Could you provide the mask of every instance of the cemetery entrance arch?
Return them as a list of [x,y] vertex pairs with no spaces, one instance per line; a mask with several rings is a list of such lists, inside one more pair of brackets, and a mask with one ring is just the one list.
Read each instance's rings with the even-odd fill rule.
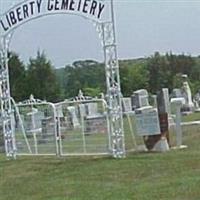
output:
[[64,14],[69,14],[81,16],[91,21],[95,26],[103,45],[105,68],[106,75],[107,93],[108,112],[109,124],[109,135],[111,143],[111,152],[113,156],[117,158],[125,156],[124,132],[123,129],[121,93],[118,62],[114,20],[113,0],[25,0],[11,8],[0,17],[0,92],[1,108],[6,155],[9,157],[15,157],[17,152],[15,141],[15,132],[12,127],[13,127],[11,117],[12,113],[11,102],[8,67],[8,53],[10,41],[15,30],[20,26],[30,21],[47,15]]

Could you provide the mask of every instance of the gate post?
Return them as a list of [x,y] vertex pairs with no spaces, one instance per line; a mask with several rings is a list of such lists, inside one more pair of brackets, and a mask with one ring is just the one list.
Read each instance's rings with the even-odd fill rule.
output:
[[11,157],[16,158],[16,150],[15,135],[12,117],[11,97],[10,94],[9,74],[8,69],[8,51],[10,38],[11,34],[6,37],[1,37],[0,35],[0,101],[1,107],[2,123],[4,139],[5,149],[6,155],[8,158]]
[[111,0],[111,20],[110,22],[106,22],[102,24],[102,33],[103,45],[105,64],[106,79],[107,89],[107,95],[109,122],[109,135],[111,144],[110,149],[114,158],[119,158],[125,157],[125,151],[124,134],[123,121],[121,93],[120,81],[119,72],[119,65],[117,55],[117,48],[115,32],[114,19],[113,0]]

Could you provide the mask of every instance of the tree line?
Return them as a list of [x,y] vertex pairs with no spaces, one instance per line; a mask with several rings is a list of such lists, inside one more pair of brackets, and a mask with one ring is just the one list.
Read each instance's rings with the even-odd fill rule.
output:
[[[9,71],[11,94],[17,102],[28,98],[32,93],[37,98],[55,102],[76,96],[80,89],[88,96],[98,96],[101,92],[106,93],[106,82],[104,64],[93,60],[76,61],[70,65],[67,65],[63,68],[55,69],[51,62],[43,52],[37,52],[37,56],[34,58],[30,58],[28,64],[26,65],[22,62],[17,54],[13,52],[9,52]],[[163,55],[156,51],[152,56],[145,58],[125,60],[119,60],[119,67],[122,92],[124,96],[130,96],[133,91],[143,88],[147,89],[150,93],[154,94],[162,88],[167,87],[170,92],[175,88],[181,88],[181,74],[187,74],[193,95],[200,90],[200,57],[193,57],[190,55],[180,54],[182,55],[176,55],[171,52]]]

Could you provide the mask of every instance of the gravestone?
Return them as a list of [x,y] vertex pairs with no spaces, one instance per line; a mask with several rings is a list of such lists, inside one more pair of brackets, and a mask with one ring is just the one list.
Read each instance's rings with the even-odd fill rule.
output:
[[132,109],[134,110],[142,107],[146,107],[150,106],[149,103],[148,98],[149,96],[147,90],[143,89],[135,91],[131,97]]
[[58,105],[56,108],[56,112],[57,110],[56,114],[57,116],[55,117],[63,118],[64,116],[63,112],[62,105]]
[[186,146],[182,145],[182,135],[181,120],[181,106],[185,103],[185,99],[183,98],[172,98],[171,100],[171,104],[175,105],[176,111],[176,145],[178,148],[182,148]]
[[194,104],[192,100],[192,96],[191,91],[189,84],[187,80],[188,78],[186,74],[183,74],[182,77],[182,85],[181,89],[176,88],[175,90],[174,88],[171,96],[171,98],[184,98],[185,102],[182,106],[181,108],[181,112],[185,114],[188,114],[193,112],[194,110]]
[[181,90],[182,89],[176,88],[174,88],[171,95],[171,98],[178,98],[183,97]]
[[183,84],[181,90],[182,88],[182,96],[183,96],[185,100],[185,104],[182,106],[181,111],[187,113],[185,114],[193,112],[194,108],[194,104],[192,100],[192,96],[191,91],[189,84],[187,80],[187,75],[183,74],[182,76],[183,80]]
[[169,92],[168,88],[163,88],[162,90],[163,96],[163,100],[164,102],[163,103],[165,108],[165,112],[168,113],[169,116],[171,113],[170,103],[169,96]]
[[67,108],[70,114],[70,119],[72,124],[74,128],[76,128],[80,127],[80,124],[76,114],[76,110],[74,106],[68,106]]
[[200,112],[200,91],[198,91],[194,96],[193,103],[194,101],[195,112]]
[[79,104],[79,112],[81,117],[86,117],[87,115],[87,113],[86,104]]
[[[158,109],[155,109],[154,117],[151,118],[158,119],[153,121],[157,121],[155,122],[159,124],[159,131],[157,128],[157,134],[150,134],[145,136],[144,138],[144,142],[148,150],[162,151],[166,151],[169,150],[169,141],[168,122],[168,114],[167,112],[169,111],[168,104],[168,93],[167,95],[168,90],[167,89],[163,89],[157,93],[157,101]],[[155,118],[156,114],[159,117]],[[155,128],[155,123],[154,126]]]
[[85,131],[87,134],[100,133],[105,133],[107,129],[106,128],[106,119],[105,115],[99,112],[98,108],[98,104],[95,102],[91,102],[86,104],[87,111],[86,122]]
[[127,113],[132,111],[131,98],[123,98],[122,100],[122,104],[123,112]]
[[168,117],[168,125],[169,127],[173,125],[174,123],[174,121],[172,117],[171,111],[171,107],[169,95],[169,91],[168,88],[164,88],[162,89],[163,97],[163,101],[164,111],[167,113]]
[[160,91],[159,91],[157,95],[158,109],[160,125],[161,133],[161,137],[166,137],[169,145],[169,119],[168,119],[171,112],[170,108],[169,97],[168,90],[169,89],[165,88]]
[[157,109],[153,108],[153,109],[140,108],[135,111],[136,127],[136,132],[138,136],[143,136],[156,135],[160,134],[160,129],[158,116]]
[[92,103],[87,103],[87,107],[86,105],[87,109],[87,115],[92,117],[96,117],[98,114],[98,107],[97,103],[96,103],[90,102]]
[[157,95],[151,95],[152,103],[151,105],[155,108],[157,108]]
[[42,121],[44,118],[44,113],[34,108],[32,112],[27,113],[27,114],[24,119],[25,121],[26,126],[26,130],[30,131],[37,130],[41,129],[42,127]]

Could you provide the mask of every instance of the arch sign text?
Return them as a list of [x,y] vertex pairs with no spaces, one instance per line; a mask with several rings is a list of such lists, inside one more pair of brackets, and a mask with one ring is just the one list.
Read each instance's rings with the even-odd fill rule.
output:
[[46,15],[64,13],[79,15],[93,20],[97,22],[103,22],[106,18],[106,13],[108,12],[109,6],[108,1],[102,0],[28,0],[19,4],[12,8],[1,16],[0,21],[0,31],[1,35],[5,35],[11,31],[12,30],[24,23],[34,18],[40,17]]

